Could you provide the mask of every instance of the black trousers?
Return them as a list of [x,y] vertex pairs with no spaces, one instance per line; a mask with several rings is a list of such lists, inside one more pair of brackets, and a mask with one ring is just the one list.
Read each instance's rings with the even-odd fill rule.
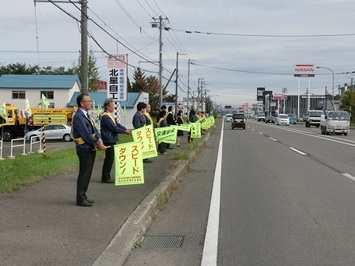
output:
[[86,200],[87,200],[86,192],[87,192],[91,177],[94,164],[95,160],[96,152],[95,150],[93,151],[89,151],[81,152],[77,151],[77,155],[79,159],[79,172],[77,180],[77,187],[76,200],[77,204],[81,203]]
[[166,151],[166,144],[162,142],[158,144],[158,150],[160,154],[164,154]]
[[[112,147],[106,149],[105,152],[105,157],[102,170],[102,174],[101,181],[106,181],[110,179],[111,179],[111,170],[113,165],[114,159],[114,144],[110,146]],[[108,144],[107,146],[109,146]]]

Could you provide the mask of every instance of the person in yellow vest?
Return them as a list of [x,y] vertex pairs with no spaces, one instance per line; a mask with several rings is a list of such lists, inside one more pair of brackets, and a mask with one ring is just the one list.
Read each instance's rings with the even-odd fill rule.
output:
[[94,202],[94,200],[88,198],[86,194],[90,181],[95,160],[96,153],[96,149],[101,150],[105,150],[106,148],[102,140],[99,132],[90,118],[88,112],[92,107],[92,100],[88,94],[80,94],[77,98],[78,109],[73,120],[73,136],[76,146],[76,152],[79,159],[79,172],[77,180],[77,185],[76,202],[78,206],[91,207]]
[[114,157],[114,145],[119,141],[118,134],[123,133],[129,134],[132,132],[128,129],[127,129],[122,125],[116,122],[116,121],[112,115],[112,113],[115,109],[115,104],[112,99],[106,99],[104,102],[104,111],[101,116],[100,124],[101,130],[101,135],[104,145],[107,147],[105,151],[105,157],[103,165],[101,181],[103,183],[114,183],[114,179],[111,178],[111,170],[113,165]]
[[146,112],[144,114],[150,121],[153,126],[153,120],[151,116],[150,117],[151,108],[150,104],[146,104]]

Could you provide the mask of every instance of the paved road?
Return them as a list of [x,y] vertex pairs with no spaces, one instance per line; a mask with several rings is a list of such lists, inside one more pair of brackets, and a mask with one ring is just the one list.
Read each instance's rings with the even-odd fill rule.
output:
[[[355,232],[354,228],[355,210],[355,167],[353,161],[355,154],[355,136],[353,131],[347,136],[321,136],[319,128],[305,128],[303,124],[284,127],[249,121],[246,130],[231,130],[228,122],[223,131],[223,148],[220,197],[218,217],[219,225],[214,231],[215,235],[208,235],[205,244],[207,221],[210,212],[206,203],[210,201],[218,148],[217,141],[210,141],[200,156],[201,161],[196,162],[165,209],[153,223],[146,236],[184,236],[184,241],[180,248],[138,248],[134,250],[126,265],[200,265],[204,247],[217,242],[216,263],[202,265],[353,265],[355,260]],[[214,136],[221,136],[216,131]]]
[[[174,161],[174,151],[181,148],[174,148],[174,150],[168,150],[168,155],[161,155],[152,159],[154,163],[144,164],[145,183],[140,185],[116,187],[112,184],[100,184],[102,164],[101,160],[96,161],[87,196],[95,200],[94,206],[90,208],[79,207],[75,205],[75,194],[77,171],[62,174],[25,187],[18,191],[1,195],[0,200],[1,211],[0,222],[0,265],[92,265],[122,265],[141,233],[150,223],[158,211],[157,202],[157,195],[165,195],[173,190],[177,181],[181,179],[188,168],[189,161]],[[183,148],[187,143],[186,135],[181,142]],[[202,136],[207,141],[209,134]],[[193,150],[192,155],[197,153]]]

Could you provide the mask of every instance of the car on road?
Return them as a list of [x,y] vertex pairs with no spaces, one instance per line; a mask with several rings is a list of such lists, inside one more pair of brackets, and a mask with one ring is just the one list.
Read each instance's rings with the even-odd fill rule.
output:
[[289,118],[287,114],[279,114],[276,119],[276,124],[279,125],[284,125],[289,126],[290,123]]
[[289,116],[289,123],[292,124],[296,124],[297,122],[297,115],[295,114],[291,114],[287,115]]
[[[49,140],[63,140],[68,142],[72,140],[71,135],[71,127],[67,125],[63,124],[48,124],[50,125],[45,125],[44,128],[45,138]],[[31,140],[31,137],[36,137],[37,141],[38,140],[42,137],[42,128],[40,128],[40,129],[27,132],[25,135],[26,140]]]
[[265,117],[265,123],[274,123],[274,117],[272,116],[269,116]]
[[237,114],[233,114],[232,120],[232,124],[231,126],[232,130],[235,128],[241,128],[245,129],[245,118],[243,113],[235,113]]
[[233,115],[231,114],[226,114],[225,118],[225,122],[232,122],[232,119]]
[[265,116],[263,115],[259,115],[257,121],[260,122],[265,122]]
[[320,126],[321,116],[323,115],[323,111],[321,110],[311,110],[309,111],[308,111],[306,116],[304,116],[305,127],[309,127],[314,126],[318,127]]

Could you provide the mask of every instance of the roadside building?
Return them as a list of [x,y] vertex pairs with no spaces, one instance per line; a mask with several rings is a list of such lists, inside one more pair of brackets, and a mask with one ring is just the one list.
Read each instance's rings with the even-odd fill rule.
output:
[[47,98],[50,104],[49,107],[60,108],[64,108],[75,93],[80,91],[80,81],[77,75],[21,75],[5,74],[0,76],[0,96],[1,102],[11,103],[11,104],[20,108],[25,108],[25,99],[28,99],[32,107],[40,107],[42,93]]

